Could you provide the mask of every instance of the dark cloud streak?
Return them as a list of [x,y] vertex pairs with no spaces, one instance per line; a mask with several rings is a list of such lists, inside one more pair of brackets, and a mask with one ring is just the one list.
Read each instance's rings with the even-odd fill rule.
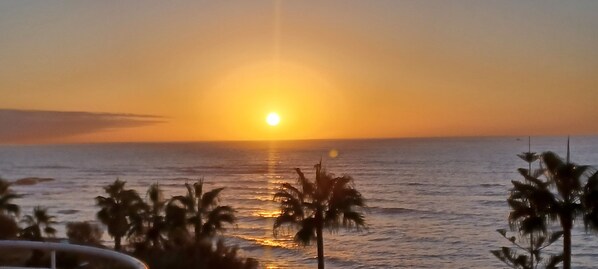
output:
[[0,144],[13,143],[21,143],[50,140],[114,129],[130,128],[144,126],[164,122],[164,118],[160,116],[117,113],[103,113],[81,112],[30,110],[0,109]]

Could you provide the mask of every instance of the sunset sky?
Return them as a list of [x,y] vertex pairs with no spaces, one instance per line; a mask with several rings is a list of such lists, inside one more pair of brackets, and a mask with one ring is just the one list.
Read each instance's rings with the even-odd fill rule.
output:
[[[0,1],[0,143],[48,143],[81,142],[299,139],[414,137],[463,136],[598,134],[598,1],[265,1]],[[280,124],[271,127],[265,120],[270,111],[280,114]]]

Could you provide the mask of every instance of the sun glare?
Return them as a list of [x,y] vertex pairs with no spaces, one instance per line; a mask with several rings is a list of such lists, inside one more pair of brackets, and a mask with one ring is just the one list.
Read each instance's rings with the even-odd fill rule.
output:
[[280,122],[280,118],[278,114],[274,112],[273,112],[269,114],[268,114],[266,118],[266,122],[271,126],[275,126],[279,124]]

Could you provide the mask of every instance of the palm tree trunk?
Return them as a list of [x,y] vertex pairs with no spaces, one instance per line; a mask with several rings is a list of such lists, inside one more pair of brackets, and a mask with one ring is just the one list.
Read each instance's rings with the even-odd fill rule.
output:
[[318,222],[316,232],[317,238],[317,242],[318,262],[318,269],[324,269],[324,253],[323,234],[323,224],[322,222]]
[[563,230],[563,269],[571,269],[571,233],[573,222],[573,217],[570,212],[566,212],[560,215],[561,223]]
[[534,269],[536,268],[534,264],[534,253],[535,251],[534,246],[534,242],[533,231],[530,235],[530,252],[531,264],[531,268]]
[[566,228],[564,226],[563,237],[563,269],[570,269],[571,267],[571,228],[570,226]]
[[115,251],[120,251],[121,249],[121,237],[119,236],[115,236],[115,245],[114,247]]

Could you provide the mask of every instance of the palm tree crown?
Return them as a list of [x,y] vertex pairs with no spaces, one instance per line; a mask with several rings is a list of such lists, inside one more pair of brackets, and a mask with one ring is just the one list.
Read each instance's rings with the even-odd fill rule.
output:
[[[148,203],[143,205],[142,213],[139,218],[135,218],[134,225],[137,228],[135,232],[143,238],[142,245],[159,249],[166,247],[166,238],[164,238],[163,233],[166,229],[166,221],[163,212],[165,203],[162,191],[160,188],[158,182],[150,186],[147,192]],[[136,223],[141,220],[141,223]]]
[[[578,165],[570,162],[569,151],[565,162],[556,154],[552,152],[546,152],[542,154],[542,160],[545,167],[549,183],[555,187],[556,192],[553,193],[550,203],[550,208],[549,215],[555,220],[557,217],[563,230],[563,268],[567,269],[571,268],[571,232],[575,218],[583,214],[586,210],[583,203],[584,193],[584,187],[582,183],[582,179],[589,172],[590,166]],[[591,183],[593,182],[590,177],[586,183],[585,189],[592,189]],[[592,203],[590,196],[586,196],[588,204]],[[587,221],[591,218],[585,218]]]
[[43,241],[43,234],[50,237],[55,235],[56,231],[51,225],[56,224],[55,217],[48,214],[47,209],[38,206],[33,209],[33,214],[25,216],[23,221],[28,227],[24,228],[21,232],[21,237],[29,240],[38,241]]
[[340,227],[358,229],[365,226],[365,219],[363,214],[355,209],[365,207],[364,197],[352,185],[352,178],[348,176],[336,177],[323,171],[321,162],[315,165],[316,173],[315,181],[309,181],[300,169],[295,169],[298,176],[298,188],[288,183],[284,183],[274,196],[274,200],[280,202],[280,215],[275,219],[274,226],[275,233],[282,225],[290,225],[296,227],[298,230],[294,237],[296,241],[305,245],[316,239],[318,246],[318,260],[319,268],[324,268],[323,241],[322,231],[324,227],[334,231]]
[[171,207],[171,212],[176,206],[175,204],[179,203],[187,210],[188,214],[187,222],[194,227],[195,241],[198,242],[203,239],[213,236],[216,232],[224,230],[224,223],[233,224],[237,221],[234,214],[235,210],[229,206],[222,206],[218,204],[220,194],[225,188],[217,188],[203,193],[203,179],[193,184],[185,183],[188,193],[184,196],[174,196],[169,203],[169,207]]
[[107,226],[108,233],[115,238],[115,250],[121,250],[121,238],[126,235],[131,226],[131,217],[136,216],[143,206],[143,202],[135,190],[125,190],[124,187],[126,182],[118,179],[113,183],[105,187],[105,191],[108,195],[107,197],[99,196],[96,197],[96,202],[100,209],[97,214],[98,219],[105,225]]

